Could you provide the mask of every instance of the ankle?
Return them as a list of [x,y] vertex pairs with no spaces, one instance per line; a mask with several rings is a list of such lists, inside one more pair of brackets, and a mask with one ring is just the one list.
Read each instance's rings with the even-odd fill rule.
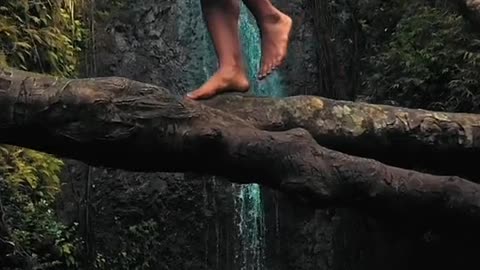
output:
[[247,91],[250,87],[250,83],[246,71],[238,66],[226,66],[218,69],[214,77],[216,77],[218,85],[224,88],[226,87],[231,88],[237,91]]
[[273,7],[272,9],[269,9],[263,12],[256,19],[260,26],[265,25],[269,25],[278,23],[282,20],[282,16],[283,14],[277,9]]
[[239,64],[222,64],[224,65],[220,65],[218,69],[218,72],[223,73],[229,74],[231,73],[235,73],[244,72],[244,68],[243,65]]

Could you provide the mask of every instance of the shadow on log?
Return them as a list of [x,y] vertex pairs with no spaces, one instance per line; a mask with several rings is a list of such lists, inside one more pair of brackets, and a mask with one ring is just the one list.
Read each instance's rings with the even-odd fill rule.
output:
[[[165,88],[117,77],[69,80],[9,69],[0,69],[0,142],[29,148],[83,161],[92,165],[118,168],[136,171],[189,172],[219,175],[239,183],[257,183],[289,193],[316,207],[351,207],[378,214],[400,214],[437,220],[449,218],[461,224],[480,224],[480,185],[456,176],[438,176],[389,166],[374,160],[344,154],[319,145],[339,136],[338,145],[342,141],[359,142],[366,151],[390,145],[397,142],[395,138],[400,135],[409,138],[400,147],[424,145],[438,147],[440,153],[451,148],[478,151],[478,138],[474,136],[480,117],[466,114],[446,114],[356,103],[349,103],[304,96],[280,99],[260,98],[225,97],[205,102],[196,102],[173,95]],[[374,138],[382,138],[381,142],[369,142]],[[447,132],[445,141],[439,132]],[[366,131],[370,137],[359,136]]]

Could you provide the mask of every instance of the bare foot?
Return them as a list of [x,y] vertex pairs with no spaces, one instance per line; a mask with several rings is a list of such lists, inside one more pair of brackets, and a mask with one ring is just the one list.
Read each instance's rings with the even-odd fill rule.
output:
[[187,94],[187,97],[197,100],[200,99],[207,99],[214,96],[214,95],[226,92],[246,92],[249,90],[250,84],[247,76],[245,72],[242,68],[221,68],[206,82],[202,86],[196,90]]
[[260,23],[260,27],[262,35],[262,61],[260,70],[258,75],[259,79],[263,79],[282,64],[286,57],[290,38],[290,34],[292,27],[292,19],[285,14],[278,11],[278,13],[262,20]]

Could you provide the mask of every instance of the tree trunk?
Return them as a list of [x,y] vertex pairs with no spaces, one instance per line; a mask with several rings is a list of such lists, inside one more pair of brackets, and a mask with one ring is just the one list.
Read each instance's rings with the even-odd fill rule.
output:
[[[0,72],[0,142],[31,148],[65,157],[81,160],[91,164],[137,171],[190,172],[220,175],[240,183],[258,183],[286,192],[302,199],[315,207],[344,206],[362,209],[374,213],[406,214],[424,218],[454,218],[460,222],[480,222],[480,185],[455,176],[437,176],[385,165],[375,160],[351,156],[322,147],[314,139],[322,143],[340,137],[339,141],[358,142],[366,153],[374,148],[388,147],[400,137],[404,147],[411,145],[415,147],[423,146],[438,150],[438,155],[451,154],[451,149],[478,152],[477,126],[480,122],[480,116],[468,114],[444,114],[424,111],[329,100],[305,96],[280,99],[237,97],[220,97],[207,102],[197,102],[172,95],[165,88],[117,77],[70,80],[2,68]],[[382,141],[371,143],[372,138],[378,138]]]
[[[317,41],[317,53],[319,72],[318,76],[319,84],[317,94],[323,97],[346,100],[354,100],[356,91],[358,82],[359,42],[359,29],[357,20],[355,16],[355,8],[351,1],[347,0],[332,4],[332,2],[325,0],[313,0],[308,2],[313,13],[314,28]],[[343,19],[339,20],[340,14],[343,16],[348,16],[348,19]],[[343,7],[339,10],[338,6]]]

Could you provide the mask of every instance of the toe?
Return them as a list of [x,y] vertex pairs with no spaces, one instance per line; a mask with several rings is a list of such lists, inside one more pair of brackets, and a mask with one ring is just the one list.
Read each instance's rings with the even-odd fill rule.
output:
[[264,78],[264,74],[260,71],[258,75],[258,79],[261,80]]
[[194,100],[199,100],[205,98],[206,92],[206,91],[197,90],[192,92],[191,92],[187,94],[187,97]]
[[190,99],[194,100],[198,99],[198,94],[195,90],[194,92],[190,92],[186,94],[186,97]]
[[259,73],[259,79],[261,79],[265,78],[267,71],[266,65],[264,64],[263,64],[261,69]]
[[272,63],[268,65],[267,73],[268,75],[272,73],[273,71],[273,67],[274,67],[273,63]]
[[211,96],[215,95],[216,92],[212,90],[208,91],[205,89],[198,89],[198,90],[191,92],[187,94],[187,97],[194,100],[198,100],[210,98]]

